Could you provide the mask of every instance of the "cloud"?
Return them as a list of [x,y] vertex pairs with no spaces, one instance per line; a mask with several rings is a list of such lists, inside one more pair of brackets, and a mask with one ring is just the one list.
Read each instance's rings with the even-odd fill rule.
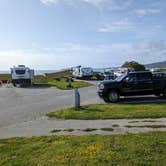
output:
[[55,5],[59,3],[61,1],[57,0],[39,0],[45,5]]
[[161,41],[150,42],[144,41],[145,42],[141,42],[134,45],[134,48],[144,50],[149,50],[149,51],[151,50],[156,51],[154,50],[159,51],[161,52],[162,51],[166,51],[166,43]]
[[134,14],[135,12],[138,17],[142,17],[150,14],[158,14],[162,11],[159,9],[136,9],[135,11],[134,9]]
[[125,19],[118,21],[110,23],[110,24],[108,23],[102,26],[98,29],[98,32],[115,32],[128,31],[132,31],[136,28],[135,27],[131,22],[130,23],[128,19]]
[[10,69],[13,65],[24,64],[31,67],[35,69],[57,69],[66,68],[78,65],[97,67],[109,67],[118,66],[122,65],[125,61],[129,61],[134,60],[144,64],[147,64],[153,62],[162,61],[166,60],[166,43],[161,41],[155,42],[143,41],[145,42],[134,43],[136,44],[128,43],[119,43],[99,45],[93,46],[83,45],[75,43],[68,43],[62,47],[52,48],[39,48],[35,50],[20,50],[4,51],[0,51],[0,59],[1,57],[0,66],[0,70]]
[[56,5],[60,3],[63,3],[69,5],[76,6],[76,4],[88,4],[94,7],[101,8],[106,8],[110,10],[123,10],[127,8],[132,4],[133,0],[124,0],[126,1],[122,0],[39,0],[45,5]]

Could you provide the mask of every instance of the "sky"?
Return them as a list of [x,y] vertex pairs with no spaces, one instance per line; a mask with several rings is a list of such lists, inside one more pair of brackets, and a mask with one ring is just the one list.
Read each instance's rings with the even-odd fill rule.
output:
[[80,0],[0,0],[0,70],[7,70],[14,65],[24,64],[35,69],[48,69],[52,70],[70,67],[80,65],[88,67],[88,66],[100,68],[101,67],[113,67],[122,65],[124,62],[134,60],[140,63],[145,64],[162,61],[166,61],[166,23],[165,19],[166,15],[166,0]]

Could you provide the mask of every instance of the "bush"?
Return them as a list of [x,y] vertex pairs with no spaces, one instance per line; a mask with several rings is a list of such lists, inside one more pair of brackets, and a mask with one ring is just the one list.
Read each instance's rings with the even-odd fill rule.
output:
[[139,62],[132,61],[130,62],[125,62],[122,66],[122,67],[127,68],[134,68],[135,71],[145,71],[146,69],[144,65],[137,63]]

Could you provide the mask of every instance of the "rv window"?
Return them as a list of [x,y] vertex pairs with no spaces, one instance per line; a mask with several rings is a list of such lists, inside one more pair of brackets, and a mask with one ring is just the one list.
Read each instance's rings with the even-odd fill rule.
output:
[[25,70],[16,70],[16,74],[25,74]]

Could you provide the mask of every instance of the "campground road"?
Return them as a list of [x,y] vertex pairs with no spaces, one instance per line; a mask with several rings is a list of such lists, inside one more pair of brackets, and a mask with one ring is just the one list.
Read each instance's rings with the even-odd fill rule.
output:
[[[11,88],[1,87],[0,90],[0,127],[4,127],[10,125],[17,124],[37,119],[43,116],[47,113],[53,111],[67,107],[72,107],[74,104],[74,91],[72,90],[67,90],[63,91],[53,87],[54,88]],[[96,87],[95,85],[93,86],[79,89],[79,91],[81,95],[81,104],[87,104],[104,103],[98,96],[96,93]],[[134,97],[122,98],[120,103],[134,103],[155,102],[166,102],[166,99],[158,98],[157,98],[153,96],[145,96],[143,97]]]
[[[7,125],[17,124],[22,122],[34,120],[43,116],[47,113],[52,111],[55,110],[67,107],[72,107],[74,104],[74,92],[73,90],[65,91],[59,90],[56,88],[11,88],[1,87],[0,90],[0,127],[9,126]],[[102,103],[102,102],[99,98],[96,93],[96,87],[94,86],[90,86],[92,87],[83,88],[79,90],[81,95],[81,103],[83,104],[98,103]]]
[[[124,125],[129,123],[130,120],[98,120],[94,121],[78,120],[51,120],[45,116],[46,113],[67,107],[72,107],[74,104],[74,90],[65,91],[59,90],[56,88],[6,88],[5,86],[0,88],[0,138],[6,138],[24,136],[51,135],[50,131],[56,128],[60,129],[73,128],[75,129],[80,128],[88,128],[95,127],[99,128],[104,127],[109,127],[113,124],[118,124],[120,127],[116,129],[113,133],[116,134],[121,134],[127,132],[139,132],[154,131],[154,129],[145,129],[125,128]],[[93,86],[79,89],[81,96],[81,105],[87,104],[104,103],[98,96],[96,93],[96,85]],[[120,103],[143,103],[150,102],[148,103],[159,102],[166,102],[166,99],[159,98],[152,96],[144,96],[140,97],[129,97],[121,99]],[[165,125],[166,119],[161,119],[156,123],[159,125]],[[101,134],[106,134],[110,132],[104,133],[100,131],[92,132],[92,133]],[[71,134],[86,134],[86,133],[78,131]],[[158,130],[165,130],[165,128],[161,129],[155,129]]]

